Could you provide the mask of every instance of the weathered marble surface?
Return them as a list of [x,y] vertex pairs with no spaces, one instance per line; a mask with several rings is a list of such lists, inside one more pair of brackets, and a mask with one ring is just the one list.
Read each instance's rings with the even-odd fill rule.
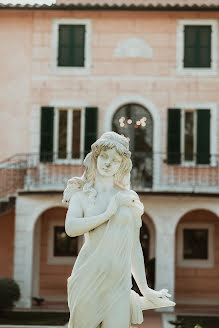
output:
[[[65,225],[66,233],[72,237],[85,234],[85,242],[77,258],[71,275],[68,279],[68,302],[70,313],[69,328],[129,328],[131,324],[143,322],[142,310],[172,306],[176,304],[169,300],[170,295],[166,289],[155,291],[149,288],[146,281],[144,261],[139,236],[139,232],[141,225],[141,216],[144,212],[144,208],[137,194],[130,189],[130,172],[132,167],[128,139],[113,132],[104,133],[92,146],[92,150],[84,160],[85,171],[82,177],[75,177],[69,180],[67,187],[64,192],[63,202],[68,205]],[[132,274],[143,296],[141,297],[131,290],[131,274]]]

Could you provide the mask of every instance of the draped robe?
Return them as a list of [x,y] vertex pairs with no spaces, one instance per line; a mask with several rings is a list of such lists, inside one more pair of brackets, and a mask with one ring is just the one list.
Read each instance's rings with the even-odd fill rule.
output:
[[168,299],[166,304],[161,302],[160,306],[155,305],[151,302],[140,296],[131,290],[132,285],[131,280],[131,258],[135,229],[139,229],[141,225],[141,219],[140,215],[134,215],[134,210],[131,210],[133,215],[125,216],[120,216],[116,215],[104,224],[103,234],[94,247],[90,247],[89,236],[86,240],[77,258],[71,276],[67,279],[68,303],[70,314],[68,328],[97,328],[111,307],[122,295],[126,294],[130,299],[130,323],[141,323],[143,320],[142,310],[145,309],[174,305]]

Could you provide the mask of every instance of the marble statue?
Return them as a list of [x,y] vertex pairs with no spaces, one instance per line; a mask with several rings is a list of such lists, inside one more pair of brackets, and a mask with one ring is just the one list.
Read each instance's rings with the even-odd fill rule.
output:
[[[74,265],[71,276],[67,279],[68,303],[70,313],[69,328],[129,328],[131,324],[140,324],[143,320],[142,310],[164,307],[173,306],[176,304],[169,300],[170,295],[166,289],[155,291],[148,287],[145,272],[145,268],[142,250],[139,238],[139,231],[142,224],[141,216],[145,210],[136,193],[130,189],[130,173],[132,166],[130,155],[128,139],[114,132],[106,132],[91,146],[91,151],[84,160],[85,170],[83,176],[70,179],[64,192],[63,202],[68,205],[68,209],[65,224],[66,233],[71,237],[79,236],[84,234],[85,240]],[[139,296],[132,288],[132,274],[143,296]]]

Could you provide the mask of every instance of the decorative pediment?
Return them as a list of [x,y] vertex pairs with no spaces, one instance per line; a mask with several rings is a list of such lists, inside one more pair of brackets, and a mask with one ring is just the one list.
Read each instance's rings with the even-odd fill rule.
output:
[[114,56],[120,58],[152,58],[153,54],[153,50],[151,47],[145,40],[137,38],[130,38],[122,41],[118,44],[114,51]]

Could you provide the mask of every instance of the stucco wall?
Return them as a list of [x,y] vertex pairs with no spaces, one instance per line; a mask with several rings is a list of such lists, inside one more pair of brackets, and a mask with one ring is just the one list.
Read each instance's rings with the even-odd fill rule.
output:
[[0,277],[9,277],[13,278],[13,274],[14,246],[14,240],[15,218],[15,214],[14,209],[10,210],[5,213],[0,215],[0,269]]
[[[218,92],[219,82],[218,77],[183,77],[177,74],[176,67],[176,55],[177,23],[178,19],[203,19],[219,19],[219,12],[151,12],[137,11],[133,12],[75,11],[5,11],[0,11],[0,22],[1,32],[0,39],[3,51],[3,57],[0,63],[1,77],[3,83],[2,87],[1,107],[4,108],[0,115],[3,128],[0,146],[7,144],[1,158],[20,152],[29,152],[39,150],[39,112],[40,106],[57,102],[62,103],[69,102],[73,105],[79,101],[90,105],[99,107],[99,135],[103,132],[104,128],[102,123],[105,118],[105,112],[116,98],[132,94],[141,96],[151,101],[157,107],[161,121],[161,131],[162,151],[166,148],[166,122],[167,108],[176,106],[181,102],[208,102],[218,103]],[[90,19],[92,24],[91,43],[91,71],[89,75],[58,75],[52,72],[51,64],[52,50],[52,21],[57,18],[71,18]],[[114,49],[127,38],[139,38],[145,41],[153,50],[153,58],[129,58],[121,59],[114,56]]]
[[0,146],[1,152],[0,159],[4,159],[9,156],[19,153],[29,151],[29,137],[30,133],[29,128],[29,115],[31,88],[32,33],[32,13],[12,11],[0,11],[0,42],[1,46],[0,63],[0,107],[1,135]]

